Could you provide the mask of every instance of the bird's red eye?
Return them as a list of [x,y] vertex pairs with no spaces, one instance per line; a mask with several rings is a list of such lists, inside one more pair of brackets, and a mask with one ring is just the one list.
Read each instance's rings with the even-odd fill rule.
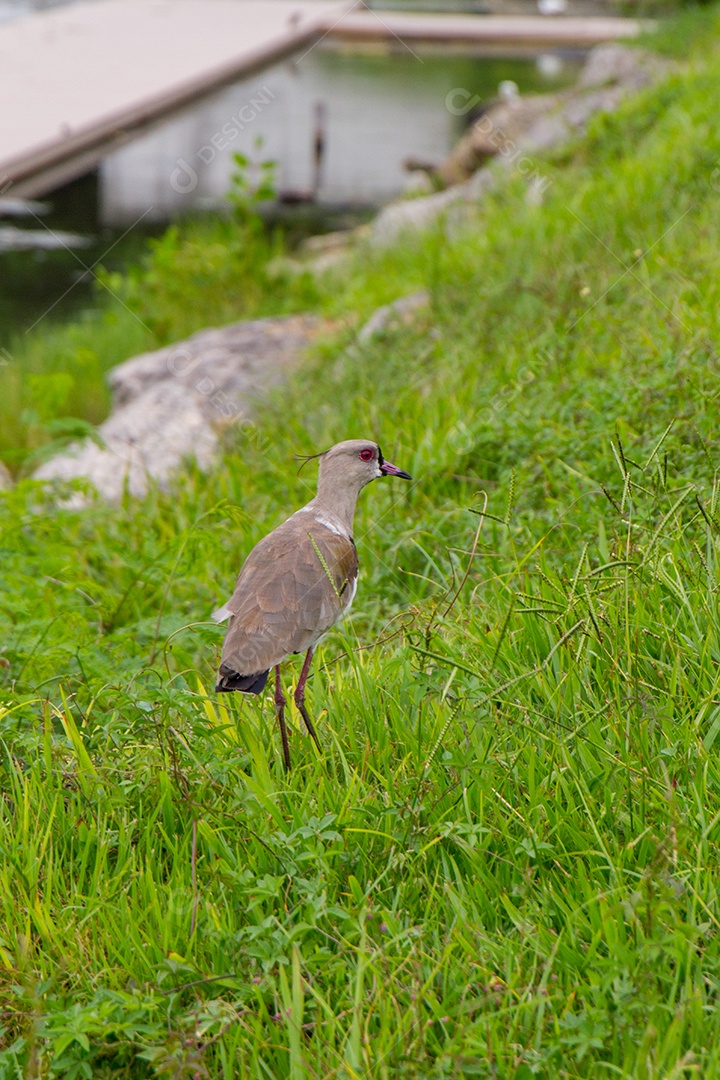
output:
[[375,457],[373,449],[369,448],[365,448],[361,450],[359,455],[362,460],[367,462],[372,460]]

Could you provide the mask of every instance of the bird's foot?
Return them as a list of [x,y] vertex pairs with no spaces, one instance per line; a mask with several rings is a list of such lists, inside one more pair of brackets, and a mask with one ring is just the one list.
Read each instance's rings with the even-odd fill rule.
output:
[[295,704],[303,719],[308,732],[313,739],[319,751],[321,750],[320,744],[313,723],[305,706],[304,698],[299,698],[296,694],[295,699]]

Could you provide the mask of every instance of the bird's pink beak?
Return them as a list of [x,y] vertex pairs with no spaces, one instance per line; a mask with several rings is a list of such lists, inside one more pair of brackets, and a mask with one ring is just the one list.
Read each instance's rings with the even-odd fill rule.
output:
[[380,471],[384,475],[389,475],[410,480],[412,479],[411,475],[407,472],[398,468],[398,467],[384,459],[379,464]]

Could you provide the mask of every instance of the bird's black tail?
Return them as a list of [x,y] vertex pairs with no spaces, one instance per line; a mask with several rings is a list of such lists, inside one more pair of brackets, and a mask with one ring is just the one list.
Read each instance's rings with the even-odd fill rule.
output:
[[236,691],[255,694],[261,693],[267,682],[269,669],[263,672],[247,675],[243,675],[230,668],[225,664],[221,664],[216,689],[216,693]]

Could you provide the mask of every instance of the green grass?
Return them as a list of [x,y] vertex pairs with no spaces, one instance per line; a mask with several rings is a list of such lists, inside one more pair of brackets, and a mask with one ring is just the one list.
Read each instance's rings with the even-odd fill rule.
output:
[[[244,429],[229,433],[223,464],[209,476],[189,470],[170,491],[112,509],[97,503],[81,514],[57,510],[31,482],[2,497],[2,664],[0,879],[0,1077],[439,1078],[668,1078],[720,1076],[720,765],[720,491],[718,480],[720,212],[717,54],[594,126],[586,141],[545,167],[553,180],[542,206],[530,205],[514,180],[450,238],[439,232],[363,258],[335,279],[323,306],[346,324]],[[222,632],[207,621],[253,543],[313,491],[310,467],[297,476],[291,455],[364,433],[378,436],[388,457],[414,474],[413,485],[383,480],[363,493],[356,529],[362,574],[353,614],[321,648],[308,693],[325,752],[294,728],[292,774],[284,775],[271,701],[209,695]],[[352,329],[376,304],[423,285],[433,304],[416,323],[359,347]]]

